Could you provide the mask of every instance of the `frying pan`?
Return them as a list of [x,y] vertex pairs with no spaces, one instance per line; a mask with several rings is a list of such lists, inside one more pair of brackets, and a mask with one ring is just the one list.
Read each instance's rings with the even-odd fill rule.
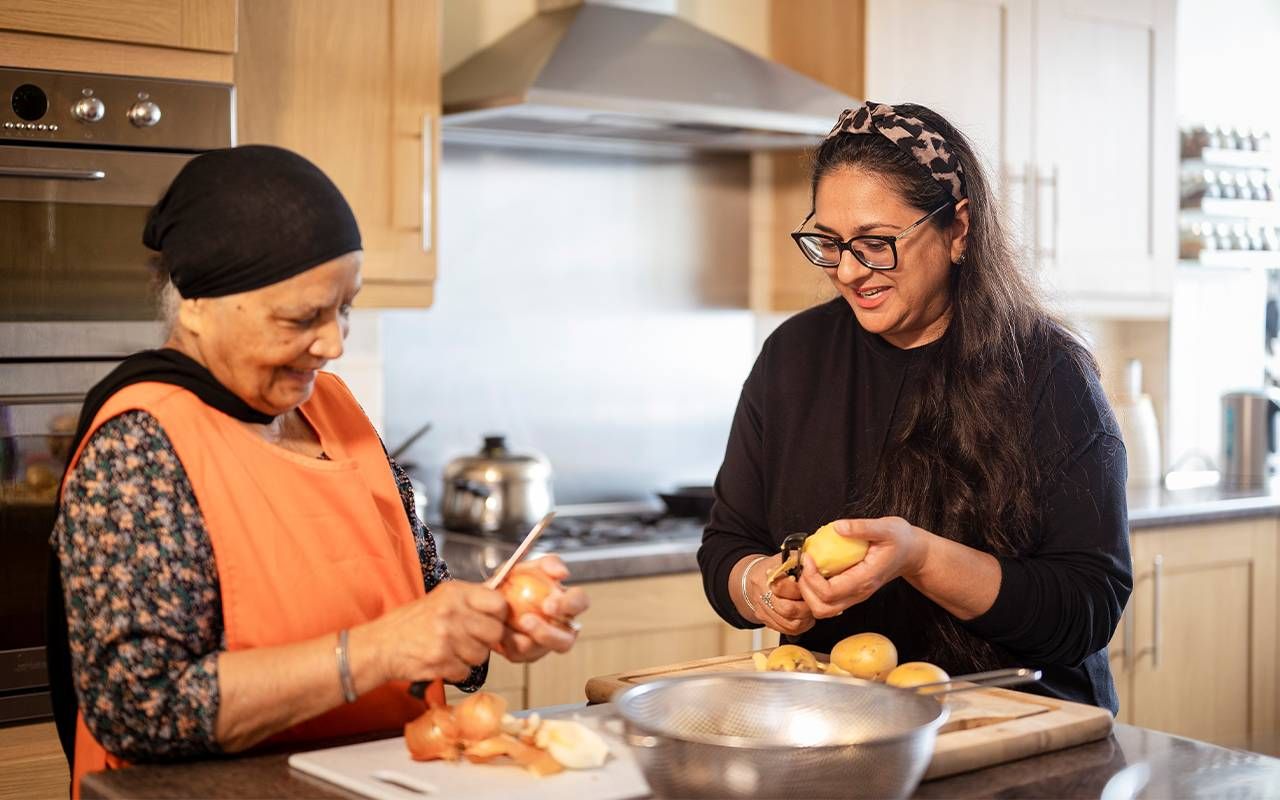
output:
[[713,486],[678,486],[670,492],[657,494],[665,505],[670,516],[677,517],[688,517],[708,520],[714,500]]

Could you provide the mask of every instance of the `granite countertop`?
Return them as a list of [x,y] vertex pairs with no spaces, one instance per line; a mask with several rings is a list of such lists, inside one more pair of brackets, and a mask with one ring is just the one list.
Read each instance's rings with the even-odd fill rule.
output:
[[1131,531],[1140,531],[1146,527],[1217,521],[1236,518],[1280,515],[1280,478],[1261,488],[1250,490],[1233,490],[1217,486],[1173,491],[1161,488],[1130,490],[1128,494],[1128,511]]
[[[1172,491],[1163,489],[1131,490],[1128,496],[1130,532],[1140,535],[1144,529],[1162,526],[1203,523],[1240,518],[1280,515],[1280,485],[1279,481],[1265,488],[1251,491],[1229,490],[1218,487]],[[571,569],[573,583],[610,580],[697,571],[696,553],[701,539],[702,524],[690,519],[688,524],[669,531],[661,541],[563,550],[558,553]],[[484,580],[514,549],[516,543],[473,536],[460,536],[437,532],[437,544],[456,578],[475,581]]]
[[[1230,796],[1239,800],[1276,797],[1280,792],[1280,760],[1263,755],[1229,749],[1118,723],[1109,737],[1096,742],[921,784],[913,796],[920,798],[1185,798]],[[83,798],[138,798],[142,800],[198,796],[210,798],[355,798],[359,796],[288,768],[287,752],[267,755],[165,766],[144,766],[90,775],[82,782]],[[581,713],[608,713],[608,703]]]

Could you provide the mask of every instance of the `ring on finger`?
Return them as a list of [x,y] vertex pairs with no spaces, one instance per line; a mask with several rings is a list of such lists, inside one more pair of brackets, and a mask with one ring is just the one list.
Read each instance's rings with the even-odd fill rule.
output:
[[773,594],[772,590],[767,590],[761,597],[762,603],[771,610],[775,610],[772,600],[773,598]]

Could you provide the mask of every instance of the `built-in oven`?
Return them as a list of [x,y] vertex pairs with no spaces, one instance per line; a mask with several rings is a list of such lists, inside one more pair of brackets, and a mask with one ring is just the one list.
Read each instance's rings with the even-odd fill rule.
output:
[[232,87],[216,84],[0,68],[0,587],[0,723],[49,715],[44,633],[49,537],[56,514],[57,491],[85,392],[129,353],[160,344],[164,333],[158,320],[152,254],[141,243],[147,212],[184,164],[201,152],[233,144]]

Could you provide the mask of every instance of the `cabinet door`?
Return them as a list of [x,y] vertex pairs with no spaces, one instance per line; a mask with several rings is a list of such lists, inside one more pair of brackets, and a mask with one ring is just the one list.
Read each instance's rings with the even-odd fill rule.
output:
[[592,605],[579,619],[582,629],[575,647],[567,654],[552,654],[528,666],[527,702],[530,708],[585,701],[585,683],[592,677],[743,651],[750,647],[750,632],[733,631],[713,612],[705,597],[698,572],[584,584]]
[[1177,161],[1173,85],[1174,0],[1037,0],[1034,42],[1034,156],[1037,172],[1032,236],[1046,282],[1053,293],[1087,308],[1089,302],[1169,298],[1175,257]]
[[231,53],[236,49],[236,0],[61,0],[0,0],[0,29],[176,48]]
[[1119,625],[1108,647],[1109,663],[1118,696],[1119,708],[1116,718],[1118,722],[1134,725],[1132,703],[1133,672],[1131,667],[1135,651],[1133,639],[1133,599],[1131,598]]
[[1030,155],[1030,74],[1031,13],[1030,0],[867,0],[866,83],[868,99],[893,104],[908,102],[924,105],[942,114],[970,139],[984,164],[987,178],[1003,204],[1004,222],[1021,241],[1026,221],[1025,202]]
[[358,303],[364,306],[428,306],[435,274],[434,221],[435,169],[439,152],[439,5],[437,0],[277,0],[257,2],[241,2],[240,47],[236,57],[238,143],[268,143],[290,148],[312,160],[333,179],[355,211],[364,243],[364,287]]
[[1275,519],[1263,519],[1137,532],[1133,537],[1135,588],[1131,606],[1137,650],[1132,665],[1132,724],[1237,748],[1266,750],[1275,749],[1276,703],[1277,535]]

